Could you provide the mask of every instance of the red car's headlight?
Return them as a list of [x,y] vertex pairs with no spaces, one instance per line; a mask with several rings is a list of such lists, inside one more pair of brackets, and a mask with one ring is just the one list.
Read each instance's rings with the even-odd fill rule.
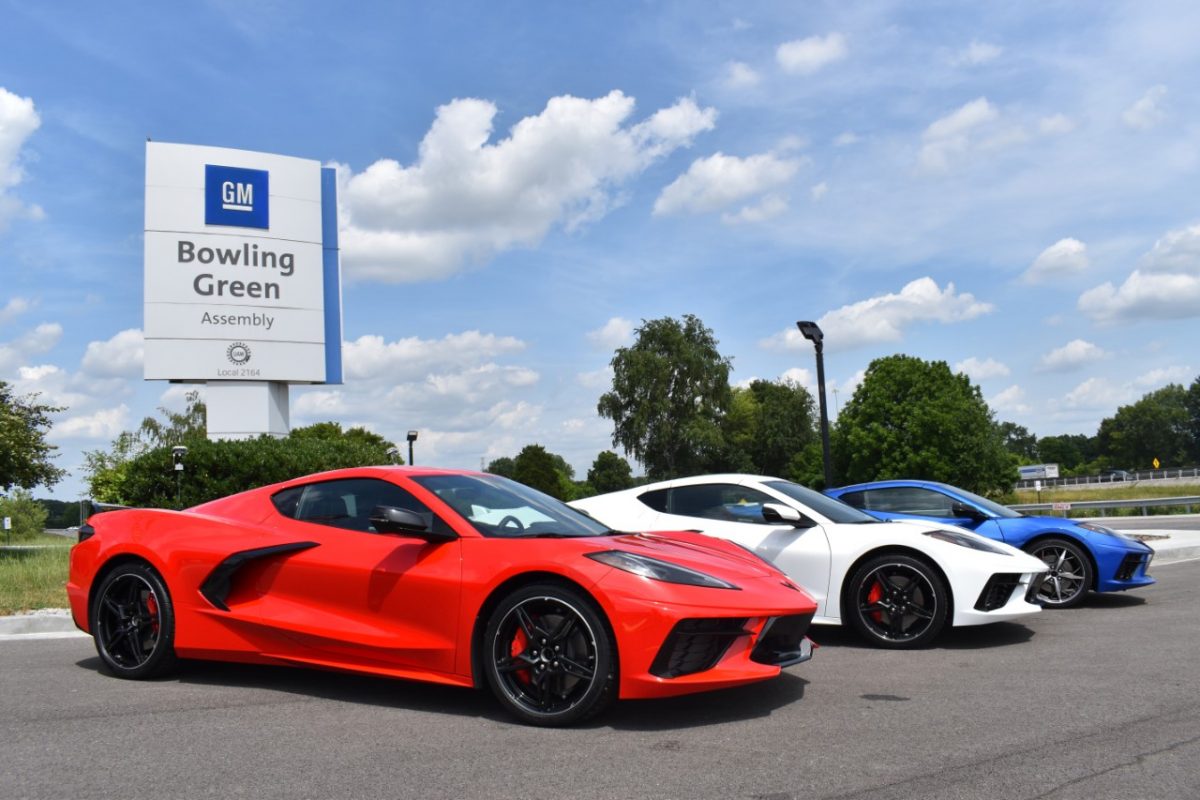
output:
[[586,554],[588,558],[621,570],[650,579],[671,583],[721,589],[740,590],[740,587],[715,577],[678,565],[645,556],[618,550],[612,550]]

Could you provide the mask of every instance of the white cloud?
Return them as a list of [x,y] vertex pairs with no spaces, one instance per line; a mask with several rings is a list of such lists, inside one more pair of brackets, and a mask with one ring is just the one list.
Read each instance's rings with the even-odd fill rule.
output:
[[1039,131],[1044,135],[1059,135],[1071,132],[1075,127],[1075,123],[1068,117],[1063,114],[1059,113],[1040,119],[1038,125]]
[[0,232],[13,219],[20,216],[26,216],[37,219],[43,215],[38,206],[26,206],[10,192],[25,179],[20,156],[22,149],[29,138],[40,125],[40,119],[31,98],[21,97],[0,86]]
[[82,371],[86,374],[99,377],[122,377],[133,378],[141,376],[144,359],[144,343],[143,334],[140,329],[128,329],[122,331],[105,341],[94,341],[89,343],[82,360]]
[[582,386],[589,389],[607,389],[611,387],[612,383],[613,371],[611,366],[606,366],[600,369],[578,373],[576,377],[577,382]]
[[710,213],[747,199],[761,195],[788,183],[802,164],[800,159],[780,158],[771,152],[742,158],[719,153],[694,161],[686,172],[662,190],[654,206],[654,214],[661,215],[684,213],[699,214]]
[[513,337],[502,337],[477,331],[468,331],[458,334],[448,334],[440,339],[421,339],[417,337],[408,337],[387,343],[381,335],[365,335],[356,340],[345,343],[343,351],[346,376],[355,379],[392,382],[417,379],[433,371],[475,365],[481,360],[524,350],[525,343]]
[[983,96],[965,104],[949,114],[936,120],[927,127],[922,136],[923,144],[918,159],[921,169],[932,172],[943,172],[949,169],[951,162],[965,154],[971,146],[973,135],[982,127],[996,120],[1000,114],[995,107]]
[[805,368],[793,367],[781,374],[779,380],[782,383],[800,386],[810,390],[815,389],[815,382],[811,372]]
[[21,297],[12,297],[0,311],[0,324],[6,324],[12,321],[25,312],[31,307],[29,301]]
[[1149,371],[1137,377],[1134,381],[1135,385],[1149,389],[1157,388],[1172,383],[1179,383],[1187,385],[1195,378],[1195,372],[1188,366],[1171,366],[1173,367],[1157,368]]
[[757,204],[743,207],[733,213],[722,213],[721,218],[722,222],[727,225],[756,224],[779,216],[787,210],[787,202],[785,198],[776,194],[770,194],[763,197]]
[[62,326],[57,323],[42,323],[9,343],[0,343],[0,376],[27,363],[30,358],[47,352],[60,342],[63,331]]
[[101,409],[89,414],[75,414],[55,423],[48,436],[51,440],[58,441],[69,439],[84,439],[108,441],[113,439],[129,427],[130,409],[124,403],[114,408]]
[[810,194],[813,200],[816,201],[820,200],[828,191],[828,184],[823,181],[810,187]]
[[417,162],[407,167],[392,159],[379,160],[358,174],[339,164],[339,192],[343,262],[349,277],[399,283],[441,278],[511,248],[536,246],[555,224],[571,229],[603,217],[617,202],[616,191],[648,166],[715,126],[717,112],[685,98],[635,124],[627,124],[634,109],[634,99],[617,91],[593,100],[564,96],[552,98],[540,114],[519,120],[504,140],[489,144],[498,110],[493,103],[478,99],[458,99],[438,108],[435,121],[421,143]]
[[[826,349],[831,351],[846,350],[870,344],[900,341],[906,328],[921,322],[939,322],[946,324],[974,319],[993,310],[993,304],[977,301],[971,293],[957,293],[953,283],[948,283],[943,291],[930,276],[911,281],[898,293],[885,294],[839,308],[822,316],[818,322],[823,332]],[[789,328],[759,343],[770,349],[794,350],[812,347],[797,329]]]
[[958,53],[953,60],[956,65],[965,66],[975,66],[989,62],[1000,56],[1003,52],[1003,48],[994,44],[973,40],[966,48]]
[[727,64],[723,82],[726,87],[733,89],[745,89],[757,85],[761,79],[758,73],[749,65],[739,61],[735,61]]
[[783,43],[777,48],[776,55],[777,63],[787,73],[805,75],[813,74],[829,64],[842,60],[848,55],[848,49],[845,38],[842,34],[834,32],[824,36],[815,36]]
[[591,331],[586,334],[587,339],[594,345],[604,350],[613,350],[630,344],[633,337],[634,323],[630,320],[620,317],[612,317],[601,328]]
[[1025,392],[1019,385],[1014,384],[995,395],[988,402],[989,406],[997,411],[1011,413],[1028,413],[1032,408],[1024,402]]
[[1055,277],[1081,273],[1089,267],[1086,245],[1082,242],[1073,238],[1063,238],[1041,252],[1022,276],[1023,280],[1029,283],[1038,283]]
[[1161,108],[1161,104],[1167,93],[1167,88],[1162,85],[1156,85],[1147,90],[1145,94],[1122,113],[1122,118],[1125,124],[1135,130],[1148,130],[1158,125],[1165,117],[1165,111]]
[[838,147],[843,147],[852,145],[861,141],[861,137],[851,131],[847,131],[838,135],[834,140],[834,145]]
[[1068,372],[1076,370],[1084,366],[1107,358],[1109,354],[1101,348],[1094,344],[1081,339],[1075,339],[1063,346],[1055,349],[1043,356],[1038,367],[1038,371],[1049,372]]
[[992,358],[981,360],[972,356],[958,363],[954,367],[955,372],[965,374],[974,381],[980,381],[998,377],[1005,377],[1010,375],[1010,369],[1007,365]]
[[1073,409],[1091,409],[1100,410],[1113,409],[1134,399],[1134,392],[1127,386],[1118,386],[1104,379],[1092,377],[1086,380],[1065,395],[1063,401],[1065,407]]
[[1107,322],[1122,320],[1185,318],[1200,316],[1200,224],[1184,229],[1170,232],[1157,242],[1119,288],[1109,281],[1085,292],[1078,299],[1078,308],[1096,321]]

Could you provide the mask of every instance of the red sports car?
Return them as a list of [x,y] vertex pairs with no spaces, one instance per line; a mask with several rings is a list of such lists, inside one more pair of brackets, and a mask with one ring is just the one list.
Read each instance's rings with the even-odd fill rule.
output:
[[424,468],[374,467],[326,472],[230,496],[183,511],[132,509],[93,515],[72,550],[68,591],[76,625],[92,635],[103,663],[119,678],[147,678],[166,673],[178,657],[331,668],[470,687],[488,685],[508,712],[537,726],[568,724],[594,715],[616,699],[662,697],[739,685],[777,676],[782,668],[811,658],[812,645],[805,635],[815,608],[813,600],[773,566],[731,543],[692,533],[633,534],[611,531],[578,511],[514,481],[486,474]]

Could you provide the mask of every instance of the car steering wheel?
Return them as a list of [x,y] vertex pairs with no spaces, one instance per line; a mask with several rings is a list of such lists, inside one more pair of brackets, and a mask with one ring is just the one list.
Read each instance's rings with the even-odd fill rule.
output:
[[500,520],[497,527],[501,527],[509,526],[510,521],[513,524],[509,527],[516,527],[517,530],[522,531],[526,528],[524,525],[519,519],[512,515],[507,515]]

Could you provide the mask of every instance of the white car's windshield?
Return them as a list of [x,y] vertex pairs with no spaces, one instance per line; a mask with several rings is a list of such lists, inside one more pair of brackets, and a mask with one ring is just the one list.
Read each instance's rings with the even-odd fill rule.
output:
[[482,535],[490,537],[557,537],[598,536],[610,533],[608,528],[553,498],[524,485],[498,476],[446,475],[413,476],[414,481],[433,493],[450,506]]
[[764,485],[784,494],[835,523],[862,524],[879,522],[879,520],[864,512],[836,499],[791,482],[780,480],[764,481]]

